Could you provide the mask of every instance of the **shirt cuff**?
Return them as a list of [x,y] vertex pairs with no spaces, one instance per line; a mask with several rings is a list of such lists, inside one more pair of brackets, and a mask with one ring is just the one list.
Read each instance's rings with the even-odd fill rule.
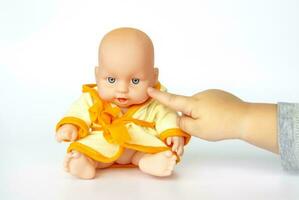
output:
[[291,103],[287,103],[279,102],[277,111],[278,113],[278,140],[279,150],[281,158],[281,163],[284,169],[288,171],[299,171],[299,104]]

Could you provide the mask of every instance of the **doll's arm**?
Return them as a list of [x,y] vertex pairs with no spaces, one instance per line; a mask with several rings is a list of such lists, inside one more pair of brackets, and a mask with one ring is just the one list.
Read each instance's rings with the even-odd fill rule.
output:
[[[170,146],[172,142],[172,146],[177,150],[178,146],[181,146],[182,141],[184,146],[185,145],[189,142],[190,138],[190,135],[182,131],[177,125],[177,120],[178,116],[176,112],[161,104],[157,103],[155,110],[156,113],[155,116],[156,129],[159,134],[160,139],[164,141],[166,144],[171,143],[169,144]],[[167,138],[171,138],[167,140]],[[173,144],[175,143],[176,145]]]
[[[70,132],[74,133],[75,132],[74,127],[76,128],[76,133],[77,131],[76,138],[74,139],[78,139],[84,137],[89,133],[89,129],[91,124],[91,120],[89,114],[89,108],[90,108],[92,104],[92,100],[89,93],[83,93],[80,98],[73,103],[70,108],[66,115],[60,120],[56,126],[56,131],[57,133],[66,127],[67,127],[67,131],[65,132]],[[73,133],[71,137],[75,137]],[[71,125],[72,126],[67,126],[67,125]]]

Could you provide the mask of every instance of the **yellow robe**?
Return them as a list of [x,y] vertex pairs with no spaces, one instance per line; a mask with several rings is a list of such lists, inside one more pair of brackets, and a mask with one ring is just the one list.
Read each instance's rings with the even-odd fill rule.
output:
[[[176,123],[177,115],[175,111],[171,110],[158,102],[150,98],[143,104],[131,106],[124,115],[121,111],[115,104],[103,101],[99,96],[96,88],[96,84],[83,85],[83,93],[79,99],[73,103],[66,115],[59,121],[56,127],[56,132],[63,124],[74,124],[78,129],[78,137],[76,141],[70,144],[68,151],[76,150],[99,162],[108,163],[115,161],[121,156],[125,148],[131,149],[146,153],[156,153],[172,149],[165,144],[166,138],[172,136],[181,136],[185,138],[185,145],[190,140],[190,136],[179,129]],[[159,84],[155,88],[165,91],[164,87]]]

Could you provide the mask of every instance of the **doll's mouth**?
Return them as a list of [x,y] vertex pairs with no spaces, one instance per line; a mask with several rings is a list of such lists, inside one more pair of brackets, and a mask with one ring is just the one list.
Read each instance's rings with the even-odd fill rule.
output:
[[126,103],[128,100],[127,98],[116,98],[117,101],[122,104]]

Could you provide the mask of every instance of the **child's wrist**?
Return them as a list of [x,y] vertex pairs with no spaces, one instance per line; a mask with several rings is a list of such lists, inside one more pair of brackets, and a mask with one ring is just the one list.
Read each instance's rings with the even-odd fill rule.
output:
[[235,130],[235,134],[234,134],[236,139],[244,140],[245,142],[246,138],[246,134],[248,133],[248,127],[250,123],[250,107],[252,106],[251,103],[246,102],[242,102],[240,105],[240,109],[239,107],[240,112],[238,116],[237,122],[235,124],[236,129]]

